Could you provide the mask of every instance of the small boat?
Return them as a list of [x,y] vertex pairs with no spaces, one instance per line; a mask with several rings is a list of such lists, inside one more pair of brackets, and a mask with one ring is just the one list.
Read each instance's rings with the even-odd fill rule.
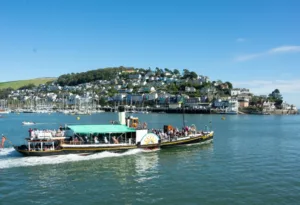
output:
[[22,124],[25,125],[33,125],[37,123],[33,122],[29,122],[23,121]]
[[0,109],[0,114],[8,114],[12,111],[8,110],[4,110]]

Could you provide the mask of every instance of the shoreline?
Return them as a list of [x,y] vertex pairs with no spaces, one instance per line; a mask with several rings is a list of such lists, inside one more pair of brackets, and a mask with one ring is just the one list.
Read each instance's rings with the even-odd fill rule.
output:
[[[138,113],[145,114],[149,113],[166,114],[191,114],[222,115],[298,115],[300,111],[296,110],[277,110],[265,112],[259,111],[244,111],[246,110],[235,112],[228,112],[230,113],[223,112],[219,111],[221,110],[207,109],[186,109],[183,111],[182,109],[166,108],[149,108],[145,109],[130,109],[126,111],[129,114],[134,114]],[[0,117],[1,115],[3,116],[10,113],[20,114],[21,113],[29,114],[42,113],[61,113],[61,110],[46,110],[43,112],[36,111],[32,110],[29,111],[25,110],[19,111],[13,110],[10,112],[0,113]],[[105,109],[90,111],[85,114],[89,114],[105,112],[115,112],[115,108],[103,108]],[[74,115],[83,115],[81,114],[71,114]]]

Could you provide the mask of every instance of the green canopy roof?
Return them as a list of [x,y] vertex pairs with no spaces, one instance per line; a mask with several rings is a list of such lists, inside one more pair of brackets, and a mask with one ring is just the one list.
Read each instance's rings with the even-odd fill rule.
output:
[[122,133],[131,132],[135,132],[135,130],[134,128],[130,128],[124,125],[72,125],[67,127],[74,131],[73,132],[81,134],[96,133]]

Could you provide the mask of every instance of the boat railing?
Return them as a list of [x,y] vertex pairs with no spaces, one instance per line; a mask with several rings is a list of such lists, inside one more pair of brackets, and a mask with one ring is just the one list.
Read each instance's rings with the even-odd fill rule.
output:
[[196,137],[203,136],[209,134],[209,133],[201,131],[195,132],[197,131],[189,131],[191,132],[182,133],[178,133],[174,135],[169,135],[165,133],[160,135],[161,137],[162,142],[168,142],[180,140],[185,139]]
[[64,144],[73,145],[89,145],[106,144],[135,144],[135,140],[129,139],[125,140],[120,140],[119,143],[115,143],[111,142],[113,143],[105,142],[104,140],[96,141],[74,141],[76,140],[68,141],[64,141]]
[[65,132],[63,131],[47,130],[35,130],[31,132],[31,138],[40,139],[48,138],[59,137],[63,137],[65,134]]

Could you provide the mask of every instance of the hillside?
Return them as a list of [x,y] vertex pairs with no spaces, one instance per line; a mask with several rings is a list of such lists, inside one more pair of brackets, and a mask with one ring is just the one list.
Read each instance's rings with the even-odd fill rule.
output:
[[0,89],[3,89],[11,87],[11,88],[16,89],[20,88],[21,87],[26,85],[31,84],[37,85],[42,84],[56,80],[56,78],[52,78],[48,77],[50,78],[38,78],[26,80],[13,81],[5,82],[0,82]]

